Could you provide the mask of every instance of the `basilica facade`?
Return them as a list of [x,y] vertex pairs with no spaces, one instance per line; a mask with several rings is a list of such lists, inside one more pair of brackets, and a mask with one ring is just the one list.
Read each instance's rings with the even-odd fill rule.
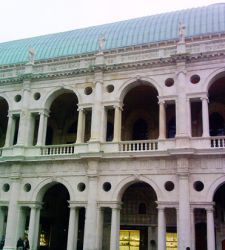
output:
[[208,6],[145,17],[71,31],[3,43],[0,44],[0,237],[4,237],[4,250],[14,250],[19,237],[28,236],[31,250],[204,250],[225,250],[225,42],[225,3]]

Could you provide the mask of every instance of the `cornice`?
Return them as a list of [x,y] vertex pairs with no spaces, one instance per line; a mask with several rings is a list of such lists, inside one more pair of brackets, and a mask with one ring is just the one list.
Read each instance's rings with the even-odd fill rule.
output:
[[219,50],[217,51],[213,51],[201,53],[192,53],[174,54],[168,57],[160,58],[155,58],[146,60],[142,60],[120,63],[111,64],[91,65],[87,67],[74,69],[69,70],[69,69],[57,71],[42,73],[22,73],[18,76],[0,79],[0,84],[18,84],[22,83],[26,80],[35,81],[39,81],[47,79],[54,79],[65,78],[90,74],[93,74],[99,72],[107,73],[121,71],[142,69],[154,67],[161,67],[169,65],[176,65],[177,63],[184,62],[188,64],[195,62],[199,62],[218,59],[225,57],[225,50]]

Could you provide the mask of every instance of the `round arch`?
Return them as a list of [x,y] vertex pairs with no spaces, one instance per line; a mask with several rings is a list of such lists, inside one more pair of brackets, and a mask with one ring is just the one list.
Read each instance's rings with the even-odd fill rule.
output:
[[207,202],[212,202],[213,200],[213,198],[217,190],[224,184],[225,184],[225,176],[222,176],[215,180],[209,188],[209,190],[208,190],[206,198],[207,198]]
[[11,104],[10,106],[11,103],[9,99],[11,99],[9,97],[2,93],[0,95],[0,100],[4,100],[7,104],[8,106],[8,110],[12,109],[11,108]]
[[55,180],[51,178],[47,178],[39,183],[35,188],[32,195],[32,201],[42,201],[43,198],[45,194],[48,189],[56,184],[62,184],[68,191],[70,198],[70,200],[74,200],[74,192],[71,186],[66,180],[62,178],[58,178]]
[[120,181],[121,182],[117,184],[116,188],[113,193],[112,196],[112,201],[119,202],[117,201],[121,201],[123,195],[126,189],[131,185],[138,182],[143,182],[151,186],[154,191],[155,191],[157,198],[157,200],[161,200],[162,198],[162,193],[160,189],[154,181],[144,176],[129,176],[131,177],[127,177]]
[[52,103],[56,98],[62,94],[69,93],[75,93],[73,94],[77,97],[78,101],[79,104],[80,98],[77,92],[73,89],[69,87],[66,88],[62,87],[61,88],[57,88],[53,90],[49,93],[48,93],[43,102],[44,104],[44,108],[48,109],[49,110]]
[[206,78],[204,88],[203,92],[204,90],[205,92],[206,90],[207,94],[212,84],[218,79],[222,77],[225,77],[225,69],[224,67],[219,69],[218,69],[214,71]]
[[161,96],[162,92],[160,85],[153,79],[152,78],[140,77],[141,78],[137,77],[136,78],[132,78],[128,80],[119,88],[118,93],[119,101],[122,102],[123,102],[124,98],[129,91],[135,87],[140,86],[138,85],[143,85],[150,86],[155,88],[158,94],[158,96]]

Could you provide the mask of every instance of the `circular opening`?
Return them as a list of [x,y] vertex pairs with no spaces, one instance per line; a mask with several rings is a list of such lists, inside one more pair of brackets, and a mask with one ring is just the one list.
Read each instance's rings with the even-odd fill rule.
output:
[[86,87],[84,91],[84,92],[86,95],[90,95],[91,94],[93,90],[92,91],[92,87]]
[[174,79],[173,78],[169,78],[165,80],[165,85],[168,87],[170,87],[174,85]]
[[167,181],[164,186],[167,191],[172,191],[173,190],[175,186],[173,182],[171,181]]
[[34,95],[34,99],[37,100],[39,100],[41,96],[39,92],[36,92]]
[[22,99],[21,94],[20,96],[19,94],[14,97],[15,102],[18,102]]
[[31,190],[31,184],[28,183],[24,185],[24,189],[27,193],[28,192]]
[[195,190],[199,192],[203,190],[204,189],[204,185],[203,182],[199,181],[194,182],[194,185],[193,186]]
[[192,75],[190,79],[191,83],[193,84],[197,84],[200,80],[200,76],[198,75]]
[[81,192],[85,190],[86,186],[85,183],[81,183],[83,182],[79,183],[77,186],[77,189]]
[[2,188],[4,192],[8,192],[10,188],[10,185],[7,183],[6,182],[3,186],[3,188]]
[[103,190],[107,192],[111,189],[111,183],[107,182],[106,181],[103,185]]
[[106,88],[107,92],[110,93],[114,91],[114,86],[112,85],[108,85]]

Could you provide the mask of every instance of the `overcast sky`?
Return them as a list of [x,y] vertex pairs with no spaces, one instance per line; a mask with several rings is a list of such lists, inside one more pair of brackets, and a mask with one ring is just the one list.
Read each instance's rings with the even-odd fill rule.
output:
[[0,42],[12,40],[53,33],[65,31],[101,24],[113,22],[149,15],[176,10],[209,5],[210,4],[216,3],[220,0],[0,0]]

